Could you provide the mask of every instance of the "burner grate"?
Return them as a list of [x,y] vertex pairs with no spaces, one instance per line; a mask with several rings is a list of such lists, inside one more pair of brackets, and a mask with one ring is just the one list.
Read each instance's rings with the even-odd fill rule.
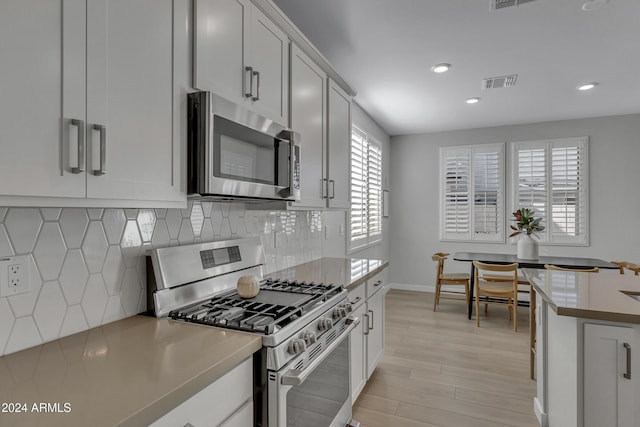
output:
[[243,299],[238,295],[236,290],[229,291],[213,297],[205,301],[190,305],[170,312],[169,316],[174,319],[179,319],[184,321],[266,334],[272,334],[300,317],[310,308],[325,301],[342,290],[342,286],[326,285],[322,284],[268,279],[262,283],[260,292],[256,297],[249,299]]

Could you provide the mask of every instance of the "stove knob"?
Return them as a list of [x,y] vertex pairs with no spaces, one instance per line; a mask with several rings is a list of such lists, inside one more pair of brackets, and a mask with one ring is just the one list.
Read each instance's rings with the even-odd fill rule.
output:
[[347,313],[345,308],[343,307],[338,307],[334,309],[333,314],[333,318],[337,320],[342,319],[340,318],[346,317]]
[[305,331],[302,333],[302,337],[306,345],[309,346],[313,344],[317,341],[315,332],[311,331]]
[[353,310],[353,308],[351,304],[350,303],[346,303],[340,306],[346,310],[346,312],[347,314],[352,312]]
[[306,346],[305,341],[304,339],[292,339],[289,344],[288,347],[288,352],[292,355],[298,355],[302,353],[306,350]]
[[318,330],[322,332],[322,331],[326,331],[332,328],[333,327],[333,323],[332,319],[324,317],[319,319],[318,324]]

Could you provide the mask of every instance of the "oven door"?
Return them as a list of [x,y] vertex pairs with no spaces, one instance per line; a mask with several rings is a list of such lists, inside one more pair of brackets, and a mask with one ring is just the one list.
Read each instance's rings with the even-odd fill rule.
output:
[[343,427],[351,423],[352,409],[350,386],[350,333],[360,323],[356,317],[344,332],[338,337],[311,363],[303,370],[298,370],[287,367],[278,372],[269,372],[269,427]]

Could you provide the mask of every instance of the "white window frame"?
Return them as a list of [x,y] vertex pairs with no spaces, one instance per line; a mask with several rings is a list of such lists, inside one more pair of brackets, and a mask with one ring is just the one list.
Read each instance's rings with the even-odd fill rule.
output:
[[[382,185],[383,153],[381,144],[360,127],[352,123],[352,131],[349,149],[349,201],[348,220],[347,249],[349,253],[367,248],[380,243],[383,238],[382,211],[382,198],[383,190]],[[365,221],[365,232],[358,237],[353,237],[353,226],[352,222],[353,204],[352,198],[353,158],[352,152],[354,140],[353,141],[354,134],[360,134],[364,139],[368,156],[368,151],[370,146],[375,147],[379,152],[379,175],[376,182],[372,183],[374,186],[373,192],[379,196],[367,201],[364,210],[366,210],[365,216],[368,216],[371,209],[376,216],[379,227],[375,230],[369,230],[369,220]],[[370,193],[368,185],[371,178],[368,170],[367,175],[366,192]]]
[[588,137],[573,137],[567,138],[531,141],[519,141],[511,143],[512,179],[513,185],[510,203],[512,213],[522,207],[535,208],[535,206],[524,206],[519,203],[519,150],[545,149],[545,196],[544,209],[548,214],[552,206],[551,202],[553,191],[548,191],[551,187],[552,172],[549,166],[552,165],[552,150],[559,148],[577,147],[580,151],[580,158],[578,180],[578,196],[581,221],[577,227],[582,227],[583,232],[575,236],[565,236],[553,233],[554,227],[549,226],[547,217],[543,218],[544,231],[535,233],[539,236],[538,242],[543,245],[589,246],[589,172]]
[[[483,144],[440,147],[440,217],[439,221],[440,227],[440,241],[505,243],[505,143],[495,143],[493,144]],[[486,233],[476,228],[476,203],[475,187],[476,169],[480,166],[474,162],[475,155],[485,153],[496,153],[498,157],[498,185],[496,197],[496,228],[494,233]],[[458,156],[466,159],[468,166],[467,175],[468,173],[468,225],[466,231],[451,232],[447,230],[447,196],[452,193],[447,191],[446,164],[447,157]]]

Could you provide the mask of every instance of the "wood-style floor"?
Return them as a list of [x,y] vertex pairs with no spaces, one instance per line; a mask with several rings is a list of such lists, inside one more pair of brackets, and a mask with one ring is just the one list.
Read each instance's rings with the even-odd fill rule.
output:
[[480,329],[476,327],[475,319],[467,320],[465,302],[442,299],[437,312],[433,312],[433,294],[393,290],[386,296],[386,328],[384,357],[354,405],[353,417],[365,427],[496,427],[504,426],[538,427],[533,408],[536,383],[529,378],[528,333],[528,308],[520,308],[518,315],[519,331],[513,332],[513,324],[509,323],[506,307],[490,306],[488,318],[482,313]]

